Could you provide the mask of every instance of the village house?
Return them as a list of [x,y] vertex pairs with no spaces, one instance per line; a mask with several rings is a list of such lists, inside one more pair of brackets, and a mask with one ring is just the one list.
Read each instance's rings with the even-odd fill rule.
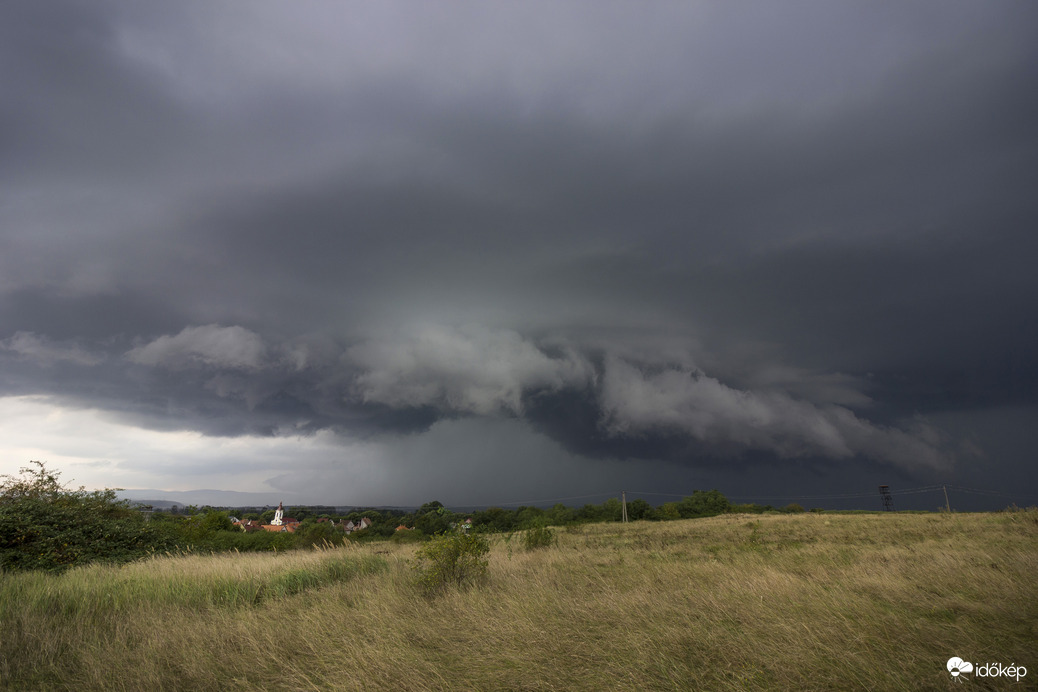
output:
[[453,530],[460,530],[463,534],[468,534],[472,527],[472,521],[471,517],[469,517],[460,522],[454,522],[450,523],[450,528]]
[[[243,520],[235,517],[231,517],[232,524],[243,531],[249,533],[262,530],[270,532],[283,532],[294,533],[298,528],[301,522],[293,517],[283,517],[283,508],[280,504],[273,521],[267,525],[255,520]],[[347,534],[371,527],[373,522],[369,517],[363,517],[355,522],[351,520],[341,520],[337,522],[327,517],[317,518],[317,523],[327,523]]]
[[283,503],[279,503],[273,519],[270,524],[263,524],[259,526],[263,531],[274,532],[285,532],[294,533],[298,527],[300,522],[294,518],[286,518],[283,516],[284,512]]
[[342,525],[343,529],[347,535],[354,531],[358,531],[370,527],[373,523],[368,517],[363,517],[355,523],[351,520]]
[[241,520],[232,517],[232,524],[240,529],[244,532],[249,533],[262,530],[260,522],[255,520]]
[[271,524],[261,525],[262,529],[269,532],[283,532],[294,533],[297,529],[300,523],[299,521],[293,518],[284,518],[281,525]]

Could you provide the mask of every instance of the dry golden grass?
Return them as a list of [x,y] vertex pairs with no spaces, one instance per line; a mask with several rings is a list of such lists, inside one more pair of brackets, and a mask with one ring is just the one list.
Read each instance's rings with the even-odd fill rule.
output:
[[[413,584],[409,560],[414,547],[385,544],[310,553],[162,558],[120,568],[92,567],[58,576],[6,575],[0,583],[0,683],[13,689],[240,690],[447,690],[702,689],[721,690],[954,689],[944,665],[949,656],[1027,666],[1029,683],[1038,680],[1038,511],[1009,514],[735,515],[679,522],[594,525],[559,530],[559,546],[527,553],[497,537],[493,542],[488,578],[476,587],[426,599]],[[261,598],[249,597],[262,584]]]

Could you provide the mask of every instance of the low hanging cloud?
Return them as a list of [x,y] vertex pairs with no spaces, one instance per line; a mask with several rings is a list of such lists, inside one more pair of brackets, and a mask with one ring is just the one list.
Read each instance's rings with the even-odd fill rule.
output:
[[551,356],[512,330],[494,330],[479,326],[468,325],[460,327],[427,326],[395,339],[365,341],[350,348],[345,357],[348,362],[364,371],[356,379],[357,390],[363,401],[379,403],[397,408],[430,406],[448,411],[482,415],[504,412],[521,414],[523,392],[535,389],[557,390],[566,387],[581,387],[595,376],[591,365],[572,348],[563,348],[557,356]]
[[733,388],[696,370],[670,368],[656,369],[646,372],[617,357],[607,357],[601,384],[602,427],[612,436],[623,437],[677,432],[721,449],[768,451],[783,458],[810,457],[846,459],[859,455],[906,467],[940,467],[946,464],[939,451],[940,438],[937,432],[920,421],[914,421],[910,431],[880,426],[860,418],[850,409],[834,404],[823,405],[796,399],[781,391],[750,391]]
[[862,457],[907,468],[943,468],[949,460],[942,455],[942,436],[920,419],[899,428],[881,425],[862,418],[847,406],[868,406],[871,400],[856,389],[853,378],[819,375],[806,392],[783,386],[784,379],[772,373],[758,379],[769,384],[740,390],[691,366],[662,361],[635,365],[630,359],[607,350],[597,359],[575,345],[551,351],[516,332],[471,325],[456,328],[437,325],[361,342],[347,350],[342,360],[357,371],[353,394],[365,403],[376,403],[395,409],[429,407],[442,415],[459,414],[479,416],[524,415],[523,396],[580,393],[597,409],[598,432],[618,441],[679,436],[708,446],[724,457],[762,451],[784,458],[823,458],[841,460]]
[[[313,425],[349,429],[377,408],[406,415],[404,423],[395,414],[374,419],[375,428],[389,435],[423,430],[437,420],[454,417],[527,417],[549,435],[569,436],[554,423],[545,426],[542,407],[555,398],[575,397],[590,406],[591,428],[579,428],[585,437],[620,441],[685,440],[710,448],[719,459],[764,451],[783,459],[869,459],[906,468],[946,468],[942,436],[920,419],[892,428],[861,418],[853,409],[871,404],[853,378],[796,371],[794,377],[775,364],[762,366],[761,374],[749,373],[739,385],[729,384],[696,368],[690,356],[677,361],[665,357],[635,360],[625,350],[559,340],[537,341],[512,330],[469,324],[458,326],[427,324],[360,339],[347,348],[312,338],[276,343],[240,326],[199,325],[159,338],[126,353],[131,362],[177,373],[179,383],[195,382],[200,404],[206,396],[245,403],[245,416],[289,406],[295,417],[304,416]],[[24,336],[7,340],[26,350],[36,342]],[[406,413],[423,410],[421,421],[410,421]],[[561,417],[587,414],[561,410]],[[677,452],[658,449],[665,459]],[[189,370],[201,377],[182,379]],[[535,400],[534,412],[525,410]]]
[[196,367],[200,365],[219,368],[242,369],[258,369],[266,363],[267,348],[263,340],[258,334],[239,326],[224,327],[214,324],[203,326],[187,327],[174,336],[164,335],[144,345],[133,349],[126,354],[129,360],[142,365],[157,366],[175,370]]
[[91,351],[74,341],[58,341],[31,332],[19,331],[10,337],[0,341],[0,348],[14,353],[41,366],[47,367],[59,362],[65,362],[83,366],[94,366],[104,361],[104,356],[98,354]]

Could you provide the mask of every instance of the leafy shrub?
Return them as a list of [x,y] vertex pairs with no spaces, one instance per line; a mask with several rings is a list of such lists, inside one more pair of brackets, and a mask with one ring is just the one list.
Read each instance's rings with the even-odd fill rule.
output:
[[427,594],[432,594],[443,590],[451,586],[457,586],[473,582],[484,577],[488,566],[489,542],[478,534],[451,533],[434,537],[426,544],[418,548],[414,565],[417,585]]
[[667,502],[660,507],[657,513],[660,519],[665,520],[676,520],[681,518],[680,510],[677,502]]
[[305,546],[323,546],[328,544],[341,545],[345,535],[330,522],[320,522],[313,518],[309,518],[302,521],[296,532],[296,539],[299,544]]
[[233,526],[227,512],[212,510],[184,517],[173,524],[178,539],[186,544],[190,544],[200,547],[209,547],[204,544],[218,532],[241,532]]
[[427,542],[428,537],[420,531],[416,530],[400,530],[394,532],[390,539],[391,542],[395,544],[422,543]]
[[543,523],[534,524],[534,525],[523,533],[522,538],[523,547],[527,550],[532,550],[549,547],[556,542],[556,538],[555,531]]
[[262,531],[251,533],[247,533],[240,531],[220,531],[207,536],[203,541],[197,542],[186,541],[182,547],[188,547],[194,550],[220,552],[228,551],[247,552],[282,552],[299,547],[299,542],[295,534],[284,532],[272,532]]
[[0,476],[0,570],[60,570],[75,565],[98,561],[127,561],[173,546],[168,533],[144,521],[140,513],[116,497],[114,490],[92,491],[67,489],[58,481],[59,473],[48,471],[43,463],[34,461],[30,467],[21,468],[21,477]]

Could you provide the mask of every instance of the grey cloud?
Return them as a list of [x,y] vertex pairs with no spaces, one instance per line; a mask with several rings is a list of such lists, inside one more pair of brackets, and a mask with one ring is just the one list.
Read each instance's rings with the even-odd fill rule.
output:
[[260,336],[239,326],[223,327],[215,324],[195,327],[186,327],[179,333],[173,336],[165,335],[127,352],[127,359],[139,364],[180,369],[200,364],[222,368],[253,369],[262,367],[266,361],[266,346]]
[[357,377],[357,388],[363,400],[381,403],[394,407],[436,406],[446,410],[485,415],[503,411],[518,414],[522,412],[522,398],[524,391],[531,389],[557,390],[566,387],[580,387],[594,377],[593,369],[571,348],[552,358],[515,332],[506,330],[496,331],[473,325],[467,325],[454,329],[431,325],[399,340],[365,342],[349,348],[345,358],[363,370]]
[[[425,429],[440,416],[528,416],[532,423],[565,443],[569,435],[540,424],[545,402],[557,397],[585,396],[595,422],[575,448],[591,449],[595,440],[612,439],[619,444],[611,456],[623,456],[624,441],[659,435],[679,445],[706,444],[724,457],[764,450],[782,457],[867,457],[905,467],[942,465],[936,433],[920,422],[910,431],[873,424],[842,406],[856,391],[850,378],[791,376],[788,372],[770,373],[760,390],[739,390],[669,359],[645,360],[651,349],[642,346],[640,369],[617,354],[631,354],[631,347],[596,353],[562,339],[543,338],[540,345],[515,332],[468,325],[455,328],[428,324],[412,331],[363,340],[344,349],[327,340],[304,338],[269,343],[249,329],[211,325],[184,328],[179,334],[162,336],[126,352],[128,362],[154,369],[144,380],[128,371],[122,387],[132,392],[135,381],[187,408],[179,414],[187,425],[203,425],[211,431],[290,434],[330,427],[344,432],[387,434]],[[32,335],[18,334],[2,343],[10,351],[87,366],[95,364],[82,349],[57,349]],[[793,389],[810,390],[815,400],[798,399],[782,388],[782,377],[792,381]],[[573,410],[555,422],[580,431],[582,413]],[[148,421],[147,406],[139,400],[135,420]],[[663,458],[677,457],[661,448]]]
[[734,389],[700,372],[670,369],[647,373],[617,358],[608,358],[602,380],[602,405],[605,428],[613,435],[650,434],[653,430],[678,431],[701,441],[739,450],[765,450],[783,457],[816,457],[842,459],[862,455],[898,465],[940,467],[951,461],[940,456],[936,431],[919,422],[914,433],[880,427],[858,417],[847,408],[830,404],[819,406],[776,392],[756,392]]
[[0,348],[10,351],[44,366],[63,361],[82,366],[92,366],[101,363],[105,358],[103,354],[92,352],[76,342],[60,342],[29,332],[19,331],[10,337],[0,341]]
[[818,404],[833,404],[855,409],[868,408],[874,400],[866,394],[870,384],[867,379],[852,376],[842,373],[818,373],[799,368],[778,364],[769,363],[744,375],[748,389],[767,391],[777,390],[787,393],[795,398]]

